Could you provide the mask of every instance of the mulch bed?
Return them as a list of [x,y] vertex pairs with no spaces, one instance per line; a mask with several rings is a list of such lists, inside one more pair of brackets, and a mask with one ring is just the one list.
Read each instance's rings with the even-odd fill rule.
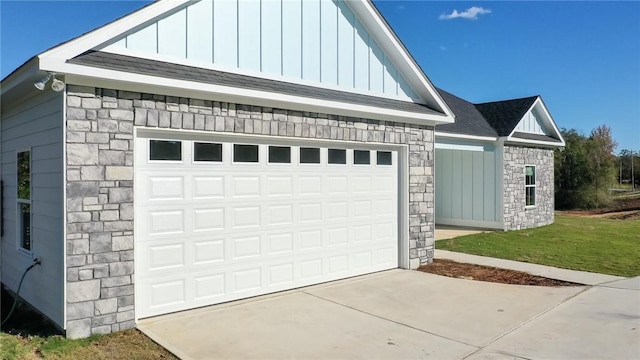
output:
[[[46,336],[62,334],[48,319],[33,310],[27,305],[23,301],[19,300],[14,311],[11,316],[2,327],[3,332],[11,334],[19,334],[35,336]],[[0,309],[1,307],[0,315],[1,319],[5,320],[14,302],[14,297],[2,287],[1,294]]]
[[472,264],[460,263],[454,261],[441,259],[434,259],[433,263],[428,265],[424,265],[418,268],[419,271],[439,275],[457,278],[507,284],[556,287],[567,286],[584,286],[580,284],[541,277],[522,272],[479,265]]

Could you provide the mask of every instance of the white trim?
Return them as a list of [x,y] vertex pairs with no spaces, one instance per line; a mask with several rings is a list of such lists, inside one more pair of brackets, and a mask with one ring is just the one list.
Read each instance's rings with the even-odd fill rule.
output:
[[[442,111],[444,115],[433,118],[416,117],[427,120],[434,120],[433,124],[442,123],[452,123],[455,116],[431,83],[374,7],[370,0],[350,1],[349,6],[377,41],[403,75],[406,74],[405,79],[421,99],[431,107]],[[69,67],[66,61],[88,50],[113,41],[113,39],[138,27],[164,14],[186,6],[194,0],[176,0],[172,1],[160,1],[132,13],[122,18],[45,52],[39,55],[41,69],[57,72],[61,74],[83,75],[89,77],[93,77],[92,71],[76,73],[73,67]],[[160,86],[170,86],[156,77],[150,77],[145,81],[150,84],[156,84]],[[407,116],[405,121],[402,115],[389,121],[408,122],[412,118],[417,118],[413,116]],[[380,117],[367,116],[371,118],[380,119]],[[91,69],[98,73],[100,69]],[[103,79],[111,79],[110,76]]]
[[500,230],[504,227],[501,221],[489,221],[479,220],[465,219],[445,218],[435,217],[436,230],[438,225],[445,225],[466,227],[481,228],[492,229],[496,229]]
[[66,124],[67,114],[67,87],[66,85],[62,93],[62,119],[60,119],[62,123],[62,173],[63,180],[62,187],[62,194],[63,198],[62,205],[62,218],[63,224],[62,228],[63,244],[63,258],[62,262],[63,266],[63,312],[62,327],[66,332],[67,326],[67,245],[67,166],[67,128]]
[[[16,187],[15,200],[16,220],[15,224],[16,228],[16,250],[22,254],[34,258],[33,218],[33,160],[32,156],[33,152],[32,147],[18,147],[14,153],[14,157],[16,160],[16,175]],[[23,199],[18,196],[19,181],[18,160],[18,154],[29,152],[29,199]],[[29,250],[23,247],[22,229],[21,206],[22,204],[29,205],[29,225],[30,229],[29,238]]]
[[508,144],[506,145],[513,144],[522,144],[541,145],[549,147],[564,147],[565,145],[564,141],[562,139],[562,143],[561,143],[546,141],[528,139],[524,139],[516,137],[507,137],[505,138],[499,138],[504,142]]
[[435,137],[451,138],[460,139],[470,140],[489,141],[493,142],[498,140],[498,137],[478,136],[474,135],[458,134],[442,132],[435,131]]
[[403,269],[411,269],[410,255],[410,243],[409,239],[410,235],[409,226],[409,166],[409,156],[408,145],[402,145],[397,148],[398,154],[398,182],[397,180],[399,194],[398,195],[398,215],[399,247],[398,251],[399,261],[399,267]]
[[[404,78],[414,90],[420,98],[427,102],[428,105],[439,108],[449,117],[454,119],[455,115],[420,68],[409,54],[407,50],[398,40],[396,36],[387,23],[379,14],[370,1],[348,1],[349,6],[359,19],[372,34],[374,38],[380,42],[380,45],[390,57],[395,66],[399,69],[401,73],[409,75]],[[430,103],[429,99],[434,99]]]
[[[531,209],[536,207],[537,203],[537,176],[536,165],[530,164],[525,164],[523,168],[524,175],[525,179],[524,178],[525,201],[524,208],[527,209]],[[527,185],[526,182],[526,169],[529,167],[533,167],[534,171],[534,184],[532,185]],[[534,201],[533,205],[527,205],[526,201],[527,189],[527,188],[531,188],[532,186],[534,190]]]
[[436,150],[437,149],[442,149],[459,150],[477,152],[484,152],[484,146],[482,145],[457,144],[444,143],[440,143],[436,142],[434,146]]
[[25,82],[29,82],[29,79],[38,73],[39,66],[38,63],[38,58],[34,57],[3,79],[1,83],[0,90],[0,96],[3,96],[15,87]]
[[169,12],[193,1],[194,0],[172,0],[170,1],[159,1],[138,10],[108,24],[95,29],[88,33],[53,48],[39,55],[39,59],[56,60],[63,62],[76,56],[90,49],[109,42],[114,38],[163,14]]
[[[527,143],[542,145],[548,145],[558,147],[564,147],[565,143],[563,138],[553,119],[547,109],[542,100],[540,96],[538,96],[534,102],[519,121],[514,128],[507,137],[508,141],[522,142]],[[547,125],[551,125],[552,128],[555,134],[560,141],[560,143],[547,142],[547,141],[534,140],[515,138],[513,138],[513,135],[516,131],[517,127],[524,119],[536,106],[544,112],[544,116],[546,117],[546,121],[542,121]]]
[[444,115],[425,114],[326,100],[247,89],[182,80],[165,78],[90,67],[67,63],[61,64],[51,61],[43,61],[42,67],[48,71],[69,74],[65,78],[67,84],[103,87],[196,98],[209,99],[213,97],[220,101],[271,107],[278,107],[294,110],[325,113],[379,120],[402,122],[429,126],[444,123],[451,123],[453,119]]
[[504,142],[499,141],[495,148],[496,160],[496,207],[498,208],[497,213],[497,218],[500,225],[500,229],[504,229],[504,195],[505,197],[504,188],[504,176],[505,172],[504,165]]

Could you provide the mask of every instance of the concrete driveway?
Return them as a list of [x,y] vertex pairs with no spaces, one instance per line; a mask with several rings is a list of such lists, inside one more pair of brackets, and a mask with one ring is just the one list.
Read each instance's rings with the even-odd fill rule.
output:
[[449,278],[414,271],[394,270],[360,277],[267,296],[148,319],[141,322],[139,328],[157,342],[184,359],[268,359],[293,358],[316,359],[406,359],[423,358],[446,359],[640,359],[640,277],[592,287],[575,287],[553,288],[507,285]]

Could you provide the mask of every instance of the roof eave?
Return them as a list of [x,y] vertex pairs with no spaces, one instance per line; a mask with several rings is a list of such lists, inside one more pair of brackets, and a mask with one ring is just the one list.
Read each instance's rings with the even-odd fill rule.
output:
[[0,82],[0,96],[4,97],[7,93],[11,91],[19,85],[23,84],[23,83],[32,81],[31,79],[37,75],[40,69],[39,62],[39,58],[36,56],[34,56],[19,67],[6,77]]
[[517,137],[508,136],[506,137],[500,137],[499,139],[506,144],[512,144],[529,146],[542,147],[555,148],[564,147],[565,143],[563,139],[560,139],[559,142],[554,142],[537,140],[517,138]]
[[323,100],[264,91],[154,76],[66,63],[61,63],[57,61],[45,61],[42,65],[43,69],[66,74],[65,80],[70,84],[98,87],[114,88],[132,91],[155,93],[176,96],[202,98],[206,99],[214,97],[220,101],[243,103],[259,106],[278,107],[294,110],[314,112],[329,112],[339,115],[431,126],[440,124],[453,123],[453,118],[445,114],[427,114],[328,100]]

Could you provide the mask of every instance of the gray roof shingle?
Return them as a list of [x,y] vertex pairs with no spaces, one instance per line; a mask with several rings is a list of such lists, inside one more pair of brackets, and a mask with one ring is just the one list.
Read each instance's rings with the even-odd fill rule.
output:
[[530,108],[538,97],[539,96],[532,96],[532,97],[476,104],[475,106],[488,122],[497,132],[499,136],[509,136],[519,122]]
[[457,134],[473,135],[478,136],[497,137],[497,133],[486,120],[473,104],[465,100],[443,90],[438,88],[437,90],[456,116],[455,123],[451,124],[436,125],[437,131],[442,132]]
[[160,61],[134,57],[97,51],[89,51],[69,60],[69,63],[160,77],[179,79],[219,85],[278,93],[282,94],[355,104],[422,114],[437,115],[444,115],[443,113],[433,110],[425,105],[411,102],[384,98],[316,87],[237,74],[176,64]]

